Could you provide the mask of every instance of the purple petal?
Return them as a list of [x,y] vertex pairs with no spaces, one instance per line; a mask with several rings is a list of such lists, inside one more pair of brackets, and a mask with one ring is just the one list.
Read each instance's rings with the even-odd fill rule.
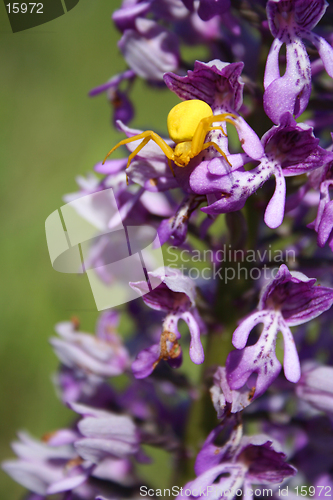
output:
[[294,39],[292,43],[287,45],[287,69],[283,76],[272,81],[265,91],[263,100],[265,112],[274,123],[279,123],[281,117],[285,112],[289,112],[297,117],[306,109],[311,93],[311,70],[310,61],[303,43],[298,39]]
[[316,279],[311,279],[299,272],[294,272],[290,273],[287,267],[283,263],[280,267],[274,279],[264,288],[259,304],[259,309],[279,309],[285,321],[288,326],[295,326],[306,322],[318,316],[331,307],[333,300],[333,289],[327,287],[315,286]]
[[321,366],[311,362],[306,366],[302,367],[302,375],[296,389],[297,396],[313,406],[315,408],[322,411],[333,413],[333,367],[329,366]]
[[148,80],[155,81],[161,81],[165,72],[170,71],[174,71],[178,68],[179,56],[178,38],[172,33],[159,25],[153,20],[141,18],[137,18],[135,22],[136,30],[129,29],[124,32],[123,36],[118,45],[127,63],[136,74]]
[[47,495],[51,495],[62,492],[67,491],[72,491],[84,482],[86,481],[91,471],[87,470],[87,471],[80,474],[74,475],[75,476],[65,478],[59,481],[54,483],[47,488]]
[[138,17],[144,17],[149,10],[151,6],[152,0],[148,0],[141,2],[132,4],[128,3],[121,8],[117,10],[112,14],[112,18],[115,24],[120,31],[124,31],[127,29],[135,29],[135,22]]
[[238,116],[236,122],[236,129],[243,149],[245,153],[249,155],[253,159],[260,160],[264,154],[264,149],[262,144],[258,136],[242,117]]
[[324,65],[325,69],[331,78],[333,78],[333,48],[324,38],[320,37],[313,33],[310,33],[308,38],[314,45],[317,49]]
[[217,15],[221,15],[230,9],[230,0],[200,0],[200,6],[199,4],[198,14],[200,18],[204,21],[208,21],[213,17]]
[[138,355],[136,359],[132,364],[132,370],[134,375],[136,379],[140,379],[148,377],[154,370],[160,356],[160,344],[155,344],[147,349],[141,351]]
[[189,350],[191,360],[196,364],[201,364],[204,360],[204,351],[201,343],[200,336],[200,329],[198,323],[190,312],[186,312],[181,315],[182,319],[186,322],[189,328],[191,336],[190,351]]
[[228,413],[231,404],[231,413],[236,413],[244,410],[251,402],[253,398],[250,389],[245,386],[239,390],[232,390],[227,382],[226,367],[219,367],[214,375],[214,385],[211,387],[210,392],[213,404],[217,414],[217,418],[222,418]]
[[255,389],[255,398],[263,394],[280,372],[281,366],[275,355],[275,346],[276,336],[278,332],[278,314],[272,313],[266,316],[264,323],[264,327],[257,343],[242,350],[230,352],[226,361],[227,379],[230,387],[235,390],[240,389],[245,384],[252,373],[258,373]]
[[[294,476],[297,471],[294,467],[285,462],[286,456],[284,453],[275,451],[273,447],[272,442],[267,440],[265,443],[258,445],[250,444],[243,449],[242,454],[243,460],[250,464],[247,474],[248,480],[255,483],[280,483],[286,478]],[[249,440],[255,442],[252,436]],[[254,436],[254,438],[259,438],[262,436]]]
[[244,84],[240,76],[244,65],[242,62],[232,63],[225,63],[215,59],[205,64],[196,60],[193,71],[188,71],[187,76],[181,76],[171,73],[164,74],[164,80],[169,89],[176,93],[182,100],[197,99],[207,102],[214,110],[221,112],[226,111],[236,111],[241,107],[243,96],[243,88]]
[[285,205],[286,189],[286,185],[284,177],[282,171],[281,167],[276,166],[274,172],[275,177],[276,181],[276,185],[274,194],[267,206],[264,217],[265,222],[267,226],[273,229],[277,228],[281,225],[283,221]]
[[293,336],[289,328],[281,318],[279,322],[279,328],[282,333],[284,341],[284,372],[286,377],[289,381],[294,383],[298,382],[301,374],[300,363]]
[[232,342],[234,346],[238,349],[243,349],[247,342],[249,335],[252,330],[257,324],[262,323],[269,313],[266,311],[259,311],[250,315],[248,318],[244,319],[234,332]]
[[[185,492],[188,488],[191,491],[195,490],[199,492],[203,490],[204,491],[210,486],[214,484],[214,487],[208,492],[206,497],[211,500],[217,500],[219,499],[224,500],[228,498],[228,495],[221,495],[220,491],[226,491],[232,488],[233,491],[242,486],[246,471],[246,465],[241,463],[235,464],[225,462],[209,469],[200,475],[194,480],[187,484],[183,489]],[[215,481],[221,474],[222,476],[216,484]]]
[[117,173],[125,169],[127,163],[127,159],[123,159],[107,160],[104,165],[102,162],[101,162],[95,165],[94,170],[98,173],[108,175],[112,175]]
[[122,81],[125,80],[130,80],[134,78],[135,74],[132,70],[128,70],[124,72],[113,77],[107,82],[93,89],[89,92],[89,96],[94,96],[100,94],[100,93],[110,89],[111,88],[117,88]]
[[283,42],[277,38],[275,38],[272,45],[267,58],[264,77],[264,87],[265,89],[276,79],[280,78],[279,61],[279,53],[282,46]]
[[318,244],[320,247],[324,247],[331,235],[333,227],[333,201],[331,201],[326,204],[319,224],[318,231]]

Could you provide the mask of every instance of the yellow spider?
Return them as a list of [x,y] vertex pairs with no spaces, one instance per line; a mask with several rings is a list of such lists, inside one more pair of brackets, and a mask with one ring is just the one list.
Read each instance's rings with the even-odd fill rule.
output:
[[200,100],[188,100],[180,103],[173,107],[168,115],[167,122],[167,126],[170,139],[174,141],[176,145],[173,150],[158,134],[150,130],[143,132],[132,137],[127,138],[121,141],[109,151],[103,162],[119,147],[128,143],[142,139],[144,139],[129,156],[126,169],[128,168],[131,161],[150,140],[153,140],[161,149],[168,159],[168,163],[172,173],[173,171],[171,160],[179,167],[185,167],[191,159],[195,157],[202,151],[212,146],[225,158],[229,165],[230,164],[225,154],[215,142],[204,142],[208,132],[219,129],[226,135],[221,126],[212,126],[213,123],[222,121],[230,123],[235,126],[235,122],[231,119],[237,119],[236,115],[229,113],[214,115],[212,110],[208,104]]

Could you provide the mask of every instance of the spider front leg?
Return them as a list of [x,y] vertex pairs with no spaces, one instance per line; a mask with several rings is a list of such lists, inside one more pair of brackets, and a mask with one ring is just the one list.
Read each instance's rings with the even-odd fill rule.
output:
[[[170,161],[174,159],[174,154],[172,149],[159,135],[152,131],[149,130],[123,140],[119,142],[116,146],[112,148],[104,159],[103,164],[104,164],[106,160],[112,153],[116,149],[121,146],[138,140],[143,139],[142,141],[129,156],[126,168],[128,168],[132,159],[139,153],[150,140],[153,140],[161,149],[168,159],[168,163],[172,173],[174,173]],[[127,182],[128,180],[126,176]]]
[[[147,138],[149,136],[148,141],[146,141],[144,145],[149,141],[151,137],[150,137],[154,132],[150,131],[146,131],[136,135],[135,136],[124,139],[121,141],[109,151],[105,158],[104,157],[103,164],[104,164],[107,158],[119,147],[138,140]],[[139,152],[144,146],[141,146],[144,141],[143,140],[135,151],[139,148]]]

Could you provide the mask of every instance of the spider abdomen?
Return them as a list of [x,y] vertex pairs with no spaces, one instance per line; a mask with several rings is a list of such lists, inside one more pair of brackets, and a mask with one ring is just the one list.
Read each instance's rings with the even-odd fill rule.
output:
[[213,115],[212,109],[210,107],[206,102],[194,99],[181,102],[172,108],[168,115],[167,122],[167,126],[170,138],[177,144],[189,141],[191,141],[199,124],[202,119]]

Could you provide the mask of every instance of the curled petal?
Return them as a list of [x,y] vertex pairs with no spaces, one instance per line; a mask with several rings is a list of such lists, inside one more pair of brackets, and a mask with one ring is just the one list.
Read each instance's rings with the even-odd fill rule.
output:
[[286,112],[294,113],[297,118],[306,109],[311,93],[311,70],[310,61],[304,45],[299,39],[295,39],[292,44],[287,44],[287,66],[285,74],[283,76],[272,81],[265,91],[263,100],[265,112],[274,123],[279,123],[281,115]]
[[285,179],[283,175],[281,167],[277,166],[274,171],[276,181],[276,185],[274,194],[267,206],[264,217],[265,222],[267,226],[273,229],[278,227],[282,224],[284,215],[285,204],[286,190],[286,184]]
[[313,33],[309,33],[307,37],[313,44],[317,49],[324,65],[325,69],[331,78],[333,78],[333,48],[324,38],[320,37]]
[[247,318],[241,322],[241,323],[236,329],[233,334],[233,339],[232,341],[235,348],[239,349],[243,349],[245,346],[250,333],[257,324],[262,323],[267,316],[267,311],[259,311],[252,314]]
[[318,244],[320,247],[324,247],[326,243],[329,239],[331,235],[333,227],[333,201],[329,201],[326,205],[322,214],[319,225],[318,230]]
[[279,53],[282,46],[283,42],[276,37],[274,40],[267,58],[264,77],[264,87],[265,89],[276,79],[280,78],[279,63]]
[[179,56],[178,38],[175,35],[151,20],[137,17],[135,23],[136,29],[126,29],[118,45],[126,61],[136,74],[148,80],[155,81],[160,81],[166,71],[174,71],[178,68]]
[[289,328],[281,318],[279,322],[279,328],[282,333],[284,341],[284,372],[287,379],[291,382],[295,383],[299,380],[301,373],[299,359],[294,340],[293,336]]
[[262,158],[264,154],[264,149],[262,144],[259,138],[252,128],[251,128],[243,118],[239,116],[236,121],[236,129],[243,149],[245,153],[249,155],[253,159],[258,160]]
[[190,351],[189,350],[191,360],[196,364],[201,364],[204,360],[204,353],[200,338],[200,329],[198,323],[190,312],[186,312],[181,315],[182,319],[186,322],[189,328],[191,336]]
[[302,366],[302,376],[300,381],[297,385],[296,390],[297,396],[304,400],[316,408],[321,411],[329,412],[331,415],[333,412],[333,367],[329,366],[321,366],[311,362],[306,366]]

